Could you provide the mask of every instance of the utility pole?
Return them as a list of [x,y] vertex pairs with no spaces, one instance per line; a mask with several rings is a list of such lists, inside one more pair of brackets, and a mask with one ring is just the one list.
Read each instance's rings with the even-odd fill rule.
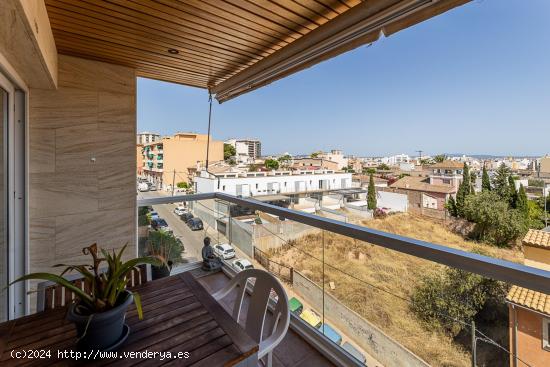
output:
[[416,150],[417,153],[419,153],[419,163],[421,166],[422,156],[423,151],[421,150]]
[[471,356],[472,358],[471,363],[472,367],[476,367],[476,332],[475,323],[472,319],[471,326],[471,344],[472,352]]
[[174,169],[173,173],[172,188],[172,196],[174,196],[175,186],[175,182],[176,170]]

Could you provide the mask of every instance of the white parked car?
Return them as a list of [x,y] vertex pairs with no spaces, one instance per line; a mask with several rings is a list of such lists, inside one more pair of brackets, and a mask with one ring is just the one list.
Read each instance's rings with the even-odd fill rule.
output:
[[138,190],[141,192],[145,192],[149,191],[149,185],[146,183],[142,182],[138,184]]
[[182,214],[187,212],[187,209],[183,206],[179,206],[174,209],[174,213],[179,216],[179,215],[183,215]]
[[227,260],[235,257],[235,252],[232,246],[228,244],[218,244],[214,246],[214,251],[216,255],[225,260]]
[[253,269],[254,268],[250,261],[246,259],[238,259],[232,262],[232,264],[233,268],[238,272],[249,269]]
[[151,216],[151,220],[156,220],[160,218],[157,212],[156,211],[152,211],[150,214]]

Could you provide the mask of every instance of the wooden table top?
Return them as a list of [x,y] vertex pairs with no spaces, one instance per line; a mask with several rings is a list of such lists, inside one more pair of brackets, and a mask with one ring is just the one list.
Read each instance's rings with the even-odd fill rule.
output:
[[[134,304],[129,307],[126,317],[126,323],[130,328],[130,335],[118,352],[116,359],[91,360],[68,358],[59,355],[57,351],[75,351],[76,332],[73,324],[65,319],[66,307],[35,314],[0,324],[0,365],[5,366],[27,365],[32,366],[67,366],[80,365],[101,366],[105,365],[128,366],[139,364],[143,366],[233,366],[246,363],[258,350],[258,346],[221,306],[197,281],[190,273],[185,273],[149,282],[132,289],[141,295],[144,314],[143,320],[139,320]],[[161,360],[161,355],[157,353],[156,358],[147,358],[144,354],[131,356],[123,352],[171,352],[173,357]],[[189,352],[188,358],[176,358],[177,352]],[[34,358],[20,358],[26,353],[32,350]]]

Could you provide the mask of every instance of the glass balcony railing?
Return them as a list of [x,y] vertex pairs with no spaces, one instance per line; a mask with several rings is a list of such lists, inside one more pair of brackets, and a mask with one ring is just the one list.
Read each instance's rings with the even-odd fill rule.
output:
[[[237,272],[249,266],[264,269],[275,275],[283,284],[288,294],[292,319],[291,326],[307,338],[320,338],[344,355],[354,360],[353,365],[384,366],[508,366],[513,361],[518,366],[542,366],[536,357],[519,355],[515,345],[523,334],[538,335],[541,348],[544,342],[544,327],[549,328],[550,320],[539,310],[541,298],[550,293],[550,272],[520,264],[524,257],[515,249],[503,249],[459,239],[446,232],[444,227],[407,214],[374,219],[345,211],[317,209],[316,215],[295,211],[279,206],[217,193],[139,199],[139,243],[140,255],[150,251],[162,241],[168,243],[175,269],[189,262],[201,260],[201,251],[204,238],[208,236],[225,267]],[[151,222],[158,215],[165,223]]]

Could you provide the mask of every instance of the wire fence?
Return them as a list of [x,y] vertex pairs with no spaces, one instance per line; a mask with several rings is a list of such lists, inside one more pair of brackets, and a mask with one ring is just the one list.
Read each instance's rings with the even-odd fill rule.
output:
[[291,284],[293,283],[293,267],[287,266],[280,263],[274,261],[270,259],[268,255],[256,247],[254,247],[254,259],[259,263],[269,272],[275,275],[279,278]]

